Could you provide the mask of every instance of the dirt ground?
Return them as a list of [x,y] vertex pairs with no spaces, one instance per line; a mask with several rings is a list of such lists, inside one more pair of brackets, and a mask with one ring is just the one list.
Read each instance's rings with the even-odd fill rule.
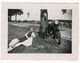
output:
[[31,27],[34,28],[34,29],[36,36],[33,40],[33,42],[32,46],[26,47],[23,45],[20,46],[15,48],[15,49],[8,53],[72,53],[72,37],[71,39],[72,34],[72,30],[70,29],[66,29],[68,28],[64,29],[66,28],[61,29],[61,38],[62,36],[61,40],[61,44],[59,45],[55,42],[56,41],[49,36],[47,39],[44,39],[40,38],[35,30],[39,29],[39,25],[37,24],[32,24],[32,25],[27,23],[23,24],[25,23],[8,23],[8,46],[9,44],[10,43],[12,39],[17,38],[23,37],[25,34],[26,33],[30,30]]

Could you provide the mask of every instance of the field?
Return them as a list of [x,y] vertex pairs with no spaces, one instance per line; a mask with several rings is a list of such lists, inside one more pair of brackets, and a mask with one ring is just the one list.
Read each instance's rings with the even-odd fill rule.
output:
[[71,53],[72,51],[72,37],[71,39],[72,33],[71,35],[72,31],[72,30],[68,28],[62,28],[61,31],[61,43],[62,44],[58,45],[57,44],[54,39],[53,39],[50,37],[49,37],[46,39],[41,39],[38,35],[36,31],[38,28],[39,30],[39,24],[35,24],[23,23],[19,23],[15,22],[13,23],[9,22],[8,25],[8,45],[10,43],[12,39],[17,38],[23,37],[25,33],[26,33],[31,29],[29,28],[34,28],[34,29],[36,36],[33,40],[33,42],[32,46],[26,47],[23,45],[20,46],[15,48],[13,51],[9,52],[10,53]]

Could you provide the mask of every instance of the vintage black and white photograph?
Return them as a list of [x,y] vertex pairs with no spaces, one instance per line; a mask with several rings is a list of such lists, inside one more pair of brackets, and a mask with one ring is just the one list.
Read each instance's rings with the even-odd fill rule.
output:
[[55,9],[54,7],[52,8],[36,8],[36,10],[34,6],[34,8],[30,7],[26,7],[25,5],[25,8],[21,9],[16,9],[18,8],[12,9],[8,9],[8,53],[72,53],[72,9]]
[[78,4],[67,4],[61,3],[63,4],[53,3],[3,3],[2,6],[2,39],[3,39],[1,43],[2,43],[2,58],[9,59],[13,58],[14,59],[46,59],[77,59],[78,45]]

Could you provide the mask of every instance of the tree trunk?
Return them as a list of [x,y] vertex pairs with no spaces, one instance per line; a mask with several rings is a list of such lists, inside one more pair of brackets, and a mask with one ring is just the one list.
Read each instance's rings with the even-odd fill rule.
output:
[[8,16],[8,21],[11,21],[11,17],[13,16]]
[[48,20],[48,15],[47,10],[43,9],[41,9],[41,13],[40,22],[41,20],[40,27],[40,37],[45,38],[47,37],[47,32]]
[[17,14],[15,14],[15,23],[17,20]]

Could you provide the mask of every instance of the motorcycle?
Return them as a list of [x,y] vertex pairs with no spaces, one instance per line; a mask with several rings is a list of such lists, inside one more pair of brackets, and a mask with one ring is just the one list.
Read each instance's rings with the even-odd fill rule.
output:
[[61,36],[60,29],[58,23],[56,26],[55,23],[52,23],[48,25],[47,31],[48,35],[49,35],[56,41],[58,45],[61,44]]

